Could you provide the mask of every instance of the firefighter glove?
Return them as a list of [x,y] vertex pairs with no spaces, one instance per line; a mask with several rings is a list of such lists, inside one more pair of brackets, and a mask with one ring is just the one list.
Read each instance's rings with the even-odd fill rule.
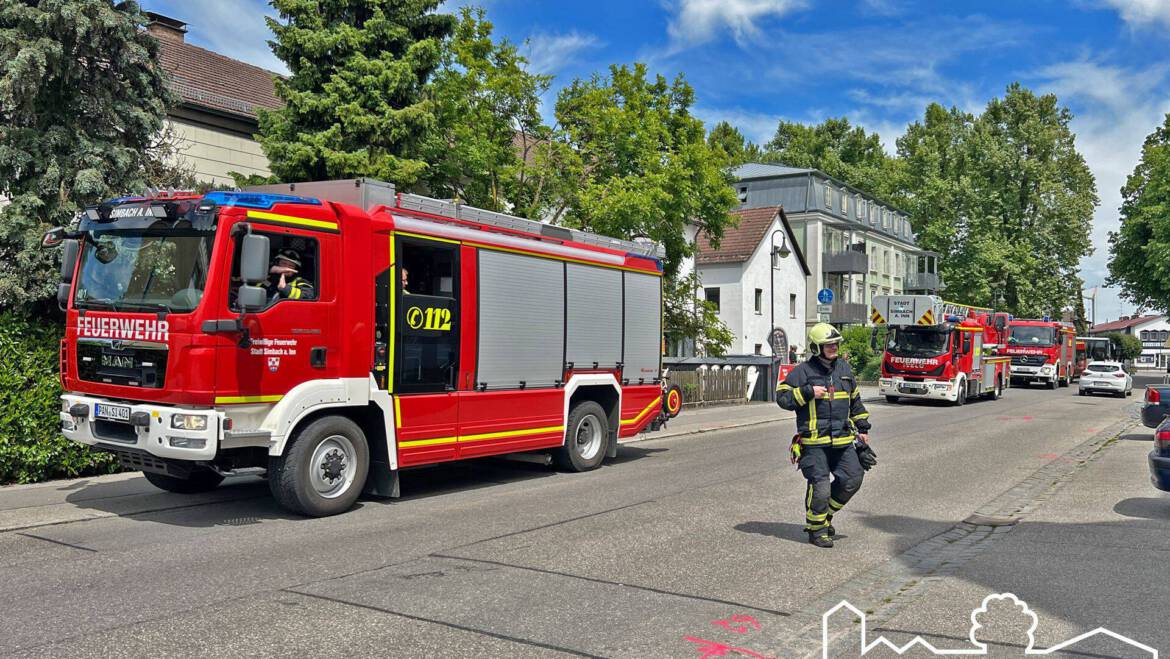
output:
[[863,469],[867,471],[877,464],[876,453],[868,443],[860,441],[854,441],[854,447],[858,456],[859,461]]

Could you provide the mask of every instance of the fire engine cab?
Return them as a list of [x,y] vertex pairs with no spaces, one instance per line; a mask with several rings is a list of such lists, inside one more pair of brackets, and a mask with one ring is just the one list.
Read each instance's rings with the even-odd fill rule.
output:
[[888,327],[881,365],[879,392],[893,404],[903,397],[945,400],[961,406],[971,397],[998,399],[1010,381],[1009,358],[998,356],[1006,331],[1008,315],[981,308],[946,302],[937,296],[919,295],[882,295],[873,297],[871,319],[874,325]]
[[[662,246],[610,238],[408,194],[376,181],[350,180],[280,186],[248,191],[117,198],[85,210],[75,231],[53,230],[45,244],[64,243],[63,281],[57,295],[68,314],[60,351],[62,432],[71,440],[110,452],[164,490],[192,492],[214,488],[226,475],[266,472],[272,492],[283,507],[317,517],[346,511],[361,492],[397,497],[402,469],[464,458],[547,450],[567,471],[595,470],[620,444],[665,418],[660,359]],[[279,267],[296,266],[279,285]]]
[[1075,329],[1071,323],[1036,319],[1011,319],[1010,330],[1005,352],[1012,359],[1012,381],[1027,384],[1040,381],[1050,389],[1069,386],[1076,372],[1074,363],[1076,358]]

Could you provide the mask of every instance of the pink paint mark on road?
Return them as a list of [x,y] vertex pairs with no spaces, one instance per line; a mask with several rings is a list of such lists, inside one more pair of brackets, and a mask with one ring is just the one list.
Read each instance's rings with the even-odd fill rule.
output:
[[728,619],[712,621],[712,624],[723,628],[738,634],[746,633],[753,629],[757,631],[761,629],[761,625],[754,617],[743,614],[737,614]]
[[684,640],[698,645],[699,659],[708,659],[712,657],[726,657],[735,654],[743,656],[752,657],[756,659],[774,659],[776,658],[761,654],[746,648],[728,645],[695,637],[685,636]]
[[1035,418],[1029,414],[1024,416],[1001,416],[997,417],[997,420],[1009,421],[1013,420],[1026,421],[1031,421]]

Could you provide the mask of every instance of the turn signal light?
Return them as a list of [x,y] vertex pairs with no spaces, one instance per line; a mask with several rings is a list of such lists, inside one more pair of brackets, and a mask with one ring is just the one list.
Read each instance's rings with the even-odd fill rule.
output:
[[1160,393],[1156,389],[1152,388],[1146,388],[1146,394],[1145,399],[1147,403],[1160,403]]
[[1155,449],[1162,453],[1166,453],[1170,448],[1170,430],[1164,430],[1160,429],[1155,432]]

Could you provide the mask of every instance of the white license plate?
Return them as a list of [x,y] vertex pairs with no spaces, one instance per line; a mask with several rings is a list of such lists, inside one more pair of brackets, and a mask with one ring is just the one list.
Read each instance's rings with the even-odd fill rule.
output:
[[130,408],[126,406],[103,404],[95,404],[95,418],[119,421],[129,421],[130,415]]

